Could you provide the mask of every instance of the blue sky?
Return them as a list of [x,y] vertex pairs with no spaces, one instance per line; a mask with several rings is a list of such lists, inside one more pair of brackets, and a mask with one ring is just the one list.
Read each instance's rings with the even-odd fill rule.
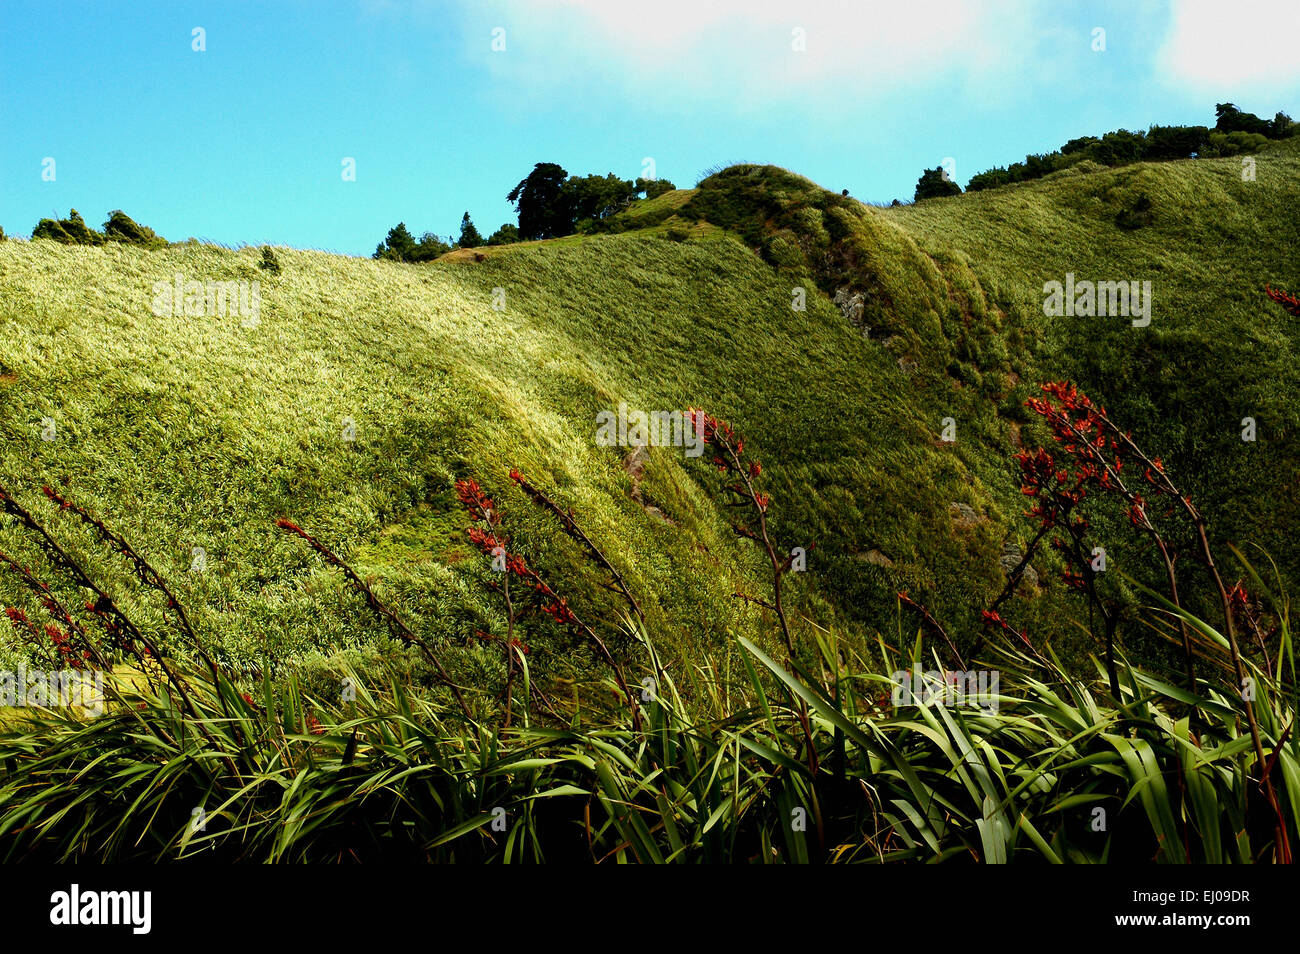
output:
[[[399,219],[416,232],[454,233],[466,209],[485,235],[515,216],[504,195],[539,161],[557,161],[570,172],[639,176],[648,157],[659,177],[690,187],[708,167],[740,160],[775,163],[871,202],[910,198],[920,171],[952,157],[959,184],[978,171],[1058,147],[1073,136],[1160,124],[1213,124],[1213,106],[1225,100],[1270,118],[1279,108],[1300,119],[1299,0],[1185,0],[1173,3],[928,0],[827,2],[758,0],[532,0],[285,0],[137,3],[0,0],[0,223],[9,234],[29,235],[37,220],[76,208],[95,226],[117,207],[174,241],[192,236],[229,244],[265,242],[367,255]],[[344,157],[355,159],[356,181],[342,179]],[[55,181],[41,178],[45,158],[54,158]],[[193,29],[202,27],[206,50],[194,51]],[[1105,50],[1093,50],[1097,28],[1105,30]]]

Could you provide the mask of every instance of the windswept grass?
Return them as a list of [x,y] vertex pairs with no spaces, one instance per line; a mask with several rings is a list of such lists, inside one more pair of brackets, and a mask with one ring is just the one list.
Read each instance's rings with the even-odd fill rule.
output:
[[[772,520],[781,539],[816,549],[789,597],[797,611],[862,648],[895,627],[894,593],[905,589],[947,621],[965,646],[980,628],[974,612],[1005,584],[1001,557],[1029,536],[1008,458],[1034,431],[1021,406],[1035,381],[1068,377],[1100,395],[1145,445],[1159,447],[1221,533],[1258,542],[1275,556],[1287,587],[1300,571],[1297,500],[1296,319],[1261,296],[1265,283],[1294,288],[1300,158],[1292,141],[1259,154],[1257,181],[1242,182],[1237,159],[1072,170],[1034,183],[896,209],[873,209],[774,167],[739,165],[641,205],[611,233],[522,245],[420,267],[277,249],[281,272],[259,267],[258,250],[187,244],[162,249],[0,242],[0,476],[21,494],[62,482],[151,554],[210,633],[217,657],[237,671],[310,664],[327,676],[335,662],[389,656],[393,646],[343,597],[340,582],[272,529],[276,518],[294,519],[339,549],[469,683],[495,680],[500,662],[474,635],[503,632],[504,619],[462,537],[453,481],[470,476],[518,510],[506,473],[520,465],[562,505],[581,509],[590,532],[643,597],[668,659],[736,658],[734,636],[762,639],[757,610],[733,597],[760,577],[763,556],[735,534],[680,449],[655,448],[636,482],[616,450],[594,446],[594,414],[622,403],[645,410],[704,407],[758,436],[781,508]],[[1152,279],[1157,292],[1151,327],[1136,330],[1121,319],[1044,318],[1041,283],[1069,272],[1093,279]],[[260,282],[260,324],[246,329],[238,316],[154,317],[151,286],[179,273],[194,280]],[[1090,637],[1059,589],[1047,585],[1017,606],[1018,617],[1083,675]],[[591,657],[562,643],[537,647],[538,679],[582,679],[595,671]],[[574,562],[535,514],[521,513],[519,533],[545,567],[565,576]],[[1126,549],[1118,524],[1098,526],[1116,564],[1142,577],[1142,554]],[[1151,199],[1152,224],[1126,231],[1115,218],[1139,194]],[[599,616],[613,612],[603,592],[576,593]],[[1155,652],[1135,629],[1126,636],[1144,659]],[[1257,442],[1239,439],[1245,416],[1258,422]],[[0,603],[14,602],[13,582],[0,576]],[[956,425],[956,442],[940,440],[946,417]],[[806,311],[791,310],[796,288],[805,290]],[[0,548],[22,549],[0,526]],[[694,222],[686,242],[666,235]]]

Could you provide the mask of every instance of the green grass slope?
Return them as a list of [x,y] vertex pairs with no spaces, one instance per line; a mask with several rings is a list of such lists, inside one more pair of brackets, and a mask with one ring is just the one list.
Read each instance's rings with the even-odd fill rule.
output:
[[[392,656],[397,651],[329,569],[273,523],[291,517],[349,560],[466,681],[490,686],[503,678],[499,649],[480,637],[506,632],[491,573],[465,539],[453,481],[472,476],[498,498],[518,546],[589,616],[614,620],[617,605],[579,569],[579,555],[507,480],[516,466],[575,513],[639,595],[670,658],[725,665],[732,634],[764,630],[755,608],[732,594],[767,595],[759,552],[734,534],[707,463],[658,447],[635,484],[620,449],[595,445],[595,414],[623,402],[648,411],[700,406],[737,424],[765,464],[775,533],[785,545],[811,547],[807,573],[790,579],[798,612],[855,638],[912,639],[916,620],[898,615],[894,592],[908,588],[965,640],[975,633],[979,610],[1004,584],[998,556],[1030,533],[1009,455],[1032,434],[1020,405],[1039,379],[1074,376],[1187,482],[1223,534],[1265,545],[1291,577],[1300,566],[1295,527],[1297,322],[1261,296],[1264,282],[1295,286],[1300,157],[1290,143],[1259,156],[1258,181],[1245,184],[1233,159],[1069,172],[1022,186],[890,210],[870,208],[772,167],[737,166],[640,209],[605,234],[489,250],[420,267],[284,249],[278,276],[257,268],[258,252],[192,244],[157,250],[0,242],[0,478],[124,594],[128,575],[38,500],[41,483],[60,484],[151,557],[232,665],[257,667],[289,661],[322,667],[337,653]],[[1152,279],[1157,295],[1151,327],[1135,330],[1123,318],[1044,318],[1041,283],[1071,271],[1087,279]],[[192,280],[260,282],[260,323],[246,328],[239,317],[155,317],[151,287],[179,273]],[[1083,609],[1050,584],[1016,601],[1017,620],[1074,655],[1089,647],[1072,621]],[[589,673],[591,657],[559,629],[532,628],[530,664],[542,680]],[[1115,218],[1141,192],[1152,201],[1152,223],[1126,232]],[[29,543],[0,523],[0,549],[39,565]],[[2,575],[0,604],[28,605],[11,576]],[[1249,414],[1259,421],[1260,441],[1244,445],[1238,421]],[[1142,569],[1114,526],[1116,559]],[[957,422],[956,442],[939,440],[946,417]],[[797,287],[806,290],[806,311],[791,309]]]

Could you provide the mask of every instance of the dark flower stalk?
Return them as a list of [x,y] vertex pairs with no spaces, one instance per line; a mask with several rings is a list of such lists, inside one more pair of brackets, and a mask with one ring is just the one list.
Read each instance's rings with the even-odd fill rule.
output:
[[451,678],[436,653],[407,627],[390,607],[380,601],[370,586],[346,563],[321,542],[288,519],[279,519],[276,523],[277,527],[301,538],[328,563],[340,571],[356,591],[360,593],[371,611],[389,626],[390,630],[405,643],[417,645],[434,666],[441,681],[452,691],[462,712],[468,721],[473,721],[473,716],[461,693],[460,688]]
[[699,409],[689,408],[686,413],[693,428],[715,452],[713,463],[722,474],[733,479],[727,488],[737,499],[740,505],[750,508],[757,522],[757,531],[742,523],[734,526],[735,532],[762,543],[773,574],[773,598],[771,606],[777,616],[787,653],[793,658],[794,646],[783,602],[782,579],[793,563],[793,554],[779,555],[771,540],[767,523],[767,512],[771,501],[769,495],[756,489],[754,482],[762,475],[762,464],[757,460],[745,457],[744,440],[729,424]]
[[[494,501],[473,480],[463,479],[456,482],[457,496],[471,517],[486,524],[488,528],[470,527],[467,532],[468,537],[484,554],[494,558],[504,558],[507,584],[511,574],[519,579],[528,590],[539,610],[557,622],[584,636],[595,648],[614,676],[620,690],[627,699],[639,723],[639,711],[635,694],[631,691],[621,667],[599,634],[576,614],[566,599],[559,594],[519,555],[509,551],[509,538],[500,531],[501,516]],[[513,620],[513,606],[507,606]],[[594,544],[589,544],[589,550],[595,550]],[[519,473],[512,470],[512,477]]]
[[[190,714],[197,717],[197,712],[184,683],[165,660],[152,640],[145,636],[116,603],[90,576],[53,538],[37,520],[4,488],[0,486],[0,508],[33,533],[39,545],[56,565],[63,568],[77,584],[90,591],[95,600],[87,602],[87,610],[99,620],[112,644],[120,645],[133,654],[146,670],[144,655],[135,649],[136,641],[141,644],[176,691]],[[100,656],[96,661],[104,669],[109,668]]]
[[[1039,517],[1043,527],[1061,528],[1071,535],[1079,562],[1082,534],[1087,528],[1087,521],[1071,521],[1070,512],[1092,489],[1117,495],[1126,502],[1130,523],[1151,537],[1164,563],[1173,604],[1180,607],[1173,555],[1150,518],[1148,500],[1127,485],[1122,476],[1126,456],[1136,462],[1152,495],[1169,497],[1193,525],[1202,560],[1219,594],[1230,655],[1265,793],[1279,821],[1279,855],[1289,860],[1290,850],[1282,817],[1268,771],[1253,703],[1240,689],[1246,685],[1246,672],[1238,642],[1232,600],[1221,576],[1208,540],[1207,521],[1189,498],[1171,481],[1160,458],[1149,458],[1134,441],[1131,433],[1120,428],[1102,408],[1068,382],[1051,382],[1041,386],[1045,397],[1028,399],[1026,406],[1044,418],[1072,466],[1058,468],[1050,453],[1043,449],[1034,454],[1022,453],[1017,456],[1026,479],[1021,491],[1038,502],[1028,514]],[[1186,622],[1179,616],[1189,691],[1196,692],[1192,642]],[[1268,288],[1269,296],[1288,307],[1296,299]],[[1091,589],[1090,565],[1084,562],[1083,583]],[[1108,655],[1112,629],[1107,625]],[[1077,586],[1078,580],[1071,576],[1065,582]],[[1112,692],[1117,680],[1111,668]]]

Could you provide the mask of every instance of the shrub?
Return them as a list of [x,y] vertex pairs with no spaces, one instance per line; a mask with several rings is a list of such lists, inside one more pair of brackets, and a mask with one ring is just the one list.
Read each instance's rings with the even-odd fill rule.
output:
[[452,247],[450,243],[442,240],[439,236],[430,232],[426,232],[421,235],[419,242],[415,244],[410,261],[417,263],[431,261],[450,251]]
[[1117,215],[1115,220],[1117,225],[1122,229],[1130,231],[1150,225],[1153,221],[1152,204],[1151,200],[1146,193],[1138,193],[1127,202]]
[[664,179],[652,179],[636,178],[635,183],[635,192],[643,193],[646,199],[653,199],[670,191],[674,191],[676,187],[671,181]]
[[113,210],[103,227],[104,236],[107,240],[138,245],[150,248],[161,248],[167,246],[168,242],[150,228],[137,223],[121,210]]
[[945,171],[940,167],[925,170],[918,181],[915,192],[914,200],[919,201],[930,198],[951,196],[961,194],[961,189],[959,185],[947,177]]
[[1209,136],[1209,128],[1202,126],[1156,126],[1151,127],[1147,134],[1147,145],[1145,158],[1152,160],[1173,160],[1184,159],[1202,152]]
[[427,232],[422,235],[420,241],[416,242],[403,222],[399,224],[389,231],[387,238],[377,246],[373,258],[385,260],[417,263],[431,261],[451,250],[451,246],[432,233]]
[[506,223],[499,227],[488,239],[486,244],[489,246],[496,246],[515,243],[520,240],[519,231],[516,225],[510,223]]
[[263,246],[261,252],[261,258],[259,263],[259,267],[273,274],[279,274],[281,270],[281,266],[276,255],[270,246]]
[[968,192],[980,191],[986,189],[994,188],[1011,183],[1013,179],[1011,172],[1006,167],[998,167],[975,175],[969,180],[967,187]]
[[65,244],[100,245],[104,243],[105,237],[87,226],[77,210],[72,209],[68,218],[59,220],[41,219],[32,233],[32,239],[49,239]]
[[1235,131],[1226,133],[1213,131],[1207,136],[1207,144],[1203,154],[1208,157],[1226,157],[1254,153],[1267,146],[1269,141],[1263,134],[1240,131]]

